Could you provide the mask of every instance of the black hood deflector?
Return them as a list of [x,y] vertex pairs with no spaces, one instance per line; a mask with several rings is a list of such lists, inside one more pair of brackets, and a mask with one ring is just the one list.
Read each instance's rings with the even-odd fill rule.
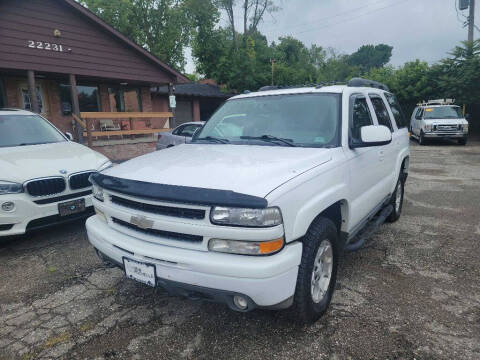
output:
[[265,198],[239,193],[232,191],[172,185],[152,183],[109,176],[99,173],[95,173],[90,176],[90,181],[95,183],[105,189],[132,196],[153,200],[188,204],[212,206],[218,206],[261,209],[266,208],[268,204]]

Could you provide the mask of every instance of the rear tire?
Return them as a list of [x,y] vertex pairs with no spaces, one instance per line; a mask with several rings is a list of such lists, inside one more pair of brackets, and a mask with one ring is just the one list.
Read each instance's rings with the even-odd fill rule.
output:
[[466,145],[467,143],[467,138],[465,137],[466,138],[459,139],[458,142],[459,145]]
[[330,303],[335,287],[340,250],[338,234],[336,226],[329,218],[318,217],[310,226],[303,240],[303,247],[302,260],[299,267],[293,306],[291,310],[294,319],[302,323],[311,323],[319,319],[326,311]]
[[392,197],[390,203],[393,207],[393,210],[391,214],[387,217],[386,221],[391,223],[395,222],[400,218],[403,206],[404,192],[404,183],[402,180],[402,174],[401,174],[397,182],[396,186],[395,191],[392,195]]

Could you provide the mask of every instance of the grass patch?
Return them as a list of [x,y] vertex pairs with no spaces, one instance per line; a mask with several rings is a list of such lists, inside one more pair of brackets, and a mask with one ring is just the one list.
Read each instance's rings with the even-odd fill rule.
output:
[[69,333],[63,333],[61,335],[49,338],[46,342],[45,341],[44,347],[49,348],[54,346],[60,343],[66,342],[66,341],[70,340],[72,335]]
[[48,268],[47,266],[47,270],[49,273],[53,273],[57,271],[58,269],[54,266],[49,266]]
[[96,325],[90,322],[88,322],[84,324],[80,327],[80,329],[82,332],[86,332],[90,330],[94,329],[95,326]]

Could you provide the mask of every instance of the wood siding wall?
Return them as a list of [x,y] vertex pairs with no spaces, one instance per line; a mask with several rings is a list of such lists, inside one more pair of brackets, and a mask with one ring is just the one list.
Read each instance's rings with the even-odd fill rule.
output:
[[[61,0],[0,0],[0,69],[32,70],[42,72],[73,74],[83,76],[114,79],[122,81],[156,83],[161,84],[175,81],[171,74],[164,71],[157,65],[135,50],[65,3]],[[29,40],[53,43],[62,45],[64,52],[58,52],[27,47]],[[61,37],[55,37],[54,33],[55,28],[61,31]]]

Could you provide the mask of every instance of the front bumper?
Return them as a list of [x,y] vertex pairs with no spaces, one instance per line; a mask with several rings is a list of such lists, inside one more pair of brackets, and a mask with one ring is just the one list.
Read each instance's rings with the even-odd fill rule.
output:
[[249,298],[249,310],[258,307],[270,308],[288,303],[295,291],[298,269],[301,260],[302,244],[298,242],[288,245],[279,253],[271,256],[261,257],[225,254],[187,249],[162,245],[138,239],[115,230],[110,227],[96,215],[87,220],[86,224],[89,241],[103,257],[116,264],[122,266],[124,257],[143,262],[147,262],[155,265],[159,285],[171,290],[176,288],[173,292],[192,297],[188,295],[197,293],[207,295],[202,298],[228,303],[231,307],[231,300],[236,293]]
[[[15,207],[14,211],[7,212],[0,209],[0,237],[12,236],[24,234],[28,231],[45,227],[51,225],[86,217],[93,213],[92,199],[92,195],[87,195],[70,198],[66,200],[44,204],[36,204],[30,196],[25,193],[15,194],[2,195],[0,198],[0,205],[5,202],[15,202]],[[58,204],[62,202],[74,200],[85,198],[85,211],[80,213],[63,217],[59,216]]]
[[441,132],[438,131],[434,132],[426,132],[424,133],[424,137],[429,138],[463,138],[467,137],[468,134],[463,132]]

